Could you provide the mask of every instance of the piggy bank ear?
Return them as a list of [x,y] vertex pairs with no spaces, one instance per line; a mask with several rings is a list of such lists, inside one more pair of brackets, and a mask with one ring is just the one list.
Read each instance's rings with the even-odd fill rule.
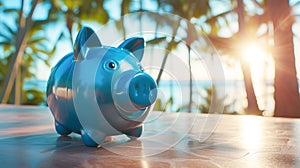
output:
[[118,48],[122,48],[127,50],[133,53],[136,58],[140,61],[141,61],[144,53],[144,49],[145,45],[144,40],[143,38],[133,37],[131,38],[130,38],[124,41]]
[[79,61],[84,59],[84,56],[86,52],[88,47],[91,47],[102,46],[102,45],[96,34],[91,28],[87,27],[82,27],[79,32],[77,36],[73,47],[74,53],[74,60]]

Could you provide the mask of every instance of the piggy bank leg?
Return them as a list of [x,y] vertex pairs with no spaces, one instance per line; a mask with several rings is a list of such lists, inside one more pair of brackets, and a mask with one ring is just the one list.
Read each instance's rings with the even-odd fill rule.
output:
[[61,135],[67,135],[71,133],[73,131],[71,131],[67,129],[61,124],[56,121],[55,122],[55,128],[57,133]]
[[128,136],[133,137],[131,138],[136,138],[140,137],[143,131],[143,126],[143,125],[136,128],[131,129],[123,131],[122,132]]
[[[101,132],[97,131],[90,131],[90,135],[88,133],[84,130],[82,130],[81,133],[82,140],[85,145],[91,147],[95,147],[102,143],[105,139],[106,135]],[[90,136],[91,135],[94,136],[95,136],[95,137],[98,141],[99,142],[95,142]]]

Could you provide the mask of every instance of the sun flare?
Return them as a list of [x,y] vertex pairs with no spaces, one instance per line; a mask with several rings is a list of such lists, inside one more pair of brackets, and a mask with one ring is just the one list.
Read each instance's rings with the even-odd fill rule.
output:
[[251,44],[247,46],[246,46],[244,50],[243,55],[245,61],[251,64],[252,67],[253,65],[254,64],[255,64],[259,62],[263,62],[266,59],[267,55],[267,54],[259,45],[255,44]]
[[266,98],[265,100],[263,95],[264,95],[268,94],[267,90],[266,81],[274,76],[274,69],[272,68],[274,63],[271,54],[267,51],[261,46],[255,43],[251,43],[249,44],[244,46],[241,55],[242,53],[242,58],[244,62],[244,64],[248,64],[250,67],[251,74],[252,80],[254,87],[255,92],[258,100],[258,104],[261,109],[265,109],[266,107]]
[[[266,64],[270,63],[272,60],[271,56],[259,45],[254,43],[246,45],[243,49],[242,56],[244,63],[249,64],[251,71],[252,77],[255,78],[259,78],[263,77],[260,75],[266,75],[264,73],[266,70]],[[265,77],[267,76],[263,76]]]

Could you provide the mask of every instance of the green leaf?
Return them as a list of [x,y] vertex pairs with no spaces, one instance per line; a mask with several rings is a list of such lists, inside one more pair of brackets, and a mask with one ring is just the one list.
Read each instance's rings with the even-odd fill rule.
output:
[[[48,55],[50,51],[45,50],[37,48],[38,47],[31,47],[31,48],[34,53],[42,53]],[[36,54],[37,56],[42,59],[40,56],[38,56],[40,54]]]
[[4,30],[5,30],[10,34],[8,35],[12,36],[16,35],[16,30],[13,30],[10,26],[3,22],[2,21],[1,26],[3,26]]
[[4,41],[2,42],[0,42],[0,45],[14,45],[10,42]]
[[64,32],[61,32],[55,44],[56,45],[59,41],[63,39],[64,35]]
[[180,41],[175,42],[177,41],[171,41],[170,44],[170,48],[169,46],[170,50],[175,50],[180,42]]
[[123,0],[121,4],[121,15],[124,15],[130,12],[129,7],[130,9],[131,0]]
[[8,52],[14,51],[14,45],[10,44],[6,45],[2,45],[5,47],[3,47],[4,51],[10,51]]
[[221,17],[225,17],[228,13],[229,14],[233,12],[233,10],[229,10],[227,11],[226,11],[217,15],[215,15],[211,17],[206,19],[206,22],[209,23],[213,23],[217,22],[217,19]]
[[51,65],[49,61],[50,60],[45,60],[44,63],[49,67],[51,67]]
[[44,37],[40,37],[40,38],[31,39],[26,43],[31,44],[40,43],[46,40],[48,40],[48,39]]
[[49,50],[49,44],[45,42],[41,43],[37,43],[36,46],[41,49],[45,50]]
[[3,33],[4,32],[0,32],[0,37],[4,38],[5,40],[3,41],[10,41],[11,42],[13,37],[9,37],[8,35]]
[[30,90],[25,90],[24,97],[23,96],[24,101],[23,104],[28,105],[40,105],[41,103],[45,103],[45,101],[46,101],[44,96],[44,92],[34,89],[28,89]]
[[14,8],[8,8],[3,10],[5,14],[6,13],[17,13],[21,10]]
[[156,45],[166,40],[166,39],[165,35],[164,37],[158,37],[147,41],[146,43],[150,45]]
[[33,21],[31,28],[31,29],[35,29],[39,30],[43,29],[44,26],[47,25],[47,24],[52,22],[52,20],[46,19],[44,20],[37,20]]

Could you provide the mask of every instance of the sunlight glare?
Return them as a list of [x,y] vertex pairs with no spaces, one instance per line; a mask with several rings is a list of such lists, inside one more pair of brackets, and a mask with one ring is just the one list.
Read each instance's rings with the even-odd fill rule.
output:
[[261,132],[262,126],[258,119],[259,118],[253,117],[248,117],[250,118],[245,118],[245,119],[242,124],[243,139],[243,143],[246,148],[250,151],[256,151],[258,148],[259,150],[259,145],[261,145],[261,140],[262,142],[261,135],[262,134]]
[[252,42],[242,46],[241,49],[243,49],[241,53],[244,64],[248,64],[250,67],[251,74],[254,90],[258,101],[258,105],[260,109],[272,111],[273,107],[272,102],[270,102],[265,95],[272,94],[268,91],[269,87],[266,83],[269,80],[274,76],[274,69],[273,69],[269,67],[273,67],[273,59],[271,54],[262,46],[264,44]]
[[243,54],[243,56],[246,62],[250,63],[252,65],[257,64],[255,63],[261,62],[265,59],[267,54],[265,53],[261,47],[255,44],[251,44],[246,47],[245,48]]

